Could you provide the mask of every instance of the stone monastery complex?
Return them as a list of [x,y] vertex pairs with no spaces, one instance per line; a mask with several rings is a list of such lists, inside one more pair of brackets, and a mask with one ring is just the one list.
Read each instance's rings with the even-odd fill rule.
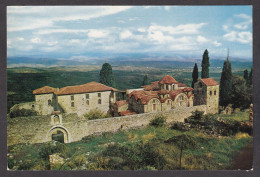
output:
[[114,88],[96,82],[92,82],[81,85],[69,86],[62,88],[54,88],[47,86],[34,90],[33,93],[35,96],[35,101],[22,106],[24,107],[33,109],[38,112],[39,115],[49,115],[57,111],[60,113],[76,113],[81,116],[93,109],[98,109],[105,113],[109,113],[113,116],[123,116],[144,113],[166,111],[168,110],[195,106],[200,105],[207,105],[207,113],[218,113],[219,91],[219,85],[213,78],[201,79],[194,84],[194,89],[186,85],[175,80],[172,76],[166,75],[159,81],[153,82],[149,85],[146,85],[138,89],[130,89],[123,93],[125,100],[119,100],[118,94],[122,94],[122,92]]

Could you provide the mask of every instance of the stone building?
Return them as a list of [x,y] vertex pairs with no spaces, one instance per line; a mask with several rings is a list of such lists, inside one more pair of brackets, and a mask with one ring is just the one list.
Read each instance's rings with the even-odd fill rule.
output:
[[194,89],[184,84],[177,81],[171,76],[168,75],[163,77],[160,81],[153,82],[149,85],[143,86],[143,88],[134,90],[126,91],[127,95],[127,100],[123,101],[116,102],[115,111],[116,115],[131,115],[129,114],[166,111],[171,109],[175,109],[188,107],[192,107],[198,105],[207,105],[207,113],[218,113],[219,91],[219,85],[214,79],[210,78],[204,79],[200,79],[195,85]]
[[105,113],[109,112],[112,104],[116,103],[116,91],[118,90],[96,82],[92,82],[81,85],[71,86],[64,87],[59,89],[46,86],[32,91],[35,96],[35,105],[32,107],[41,115],[48,115],[55,111],[59,111],[63,113],[77,113],[78,115],[82,115],[94,109],[98,109]]
[[212,114],[218,113],[219,107],[219,84],[212,78],[207,78],[205,79],[201,79],[194,84],[194,106],[199,105],[207,105],[207,113],[214,113]]
[[167,75],[163,77],[160,81],[153,82],[149,85],[143,86],[143,88],[129,91],[127,91],[127,98],[126,102],[123,107],[119,104],[117,111],[119,115],[125,115],[126,112],[127,115],[137,113],[144,113],[153,112],[166,111],[171,109],[189,107],[193,107],[193,89],[182,83],[177,82],[172,76]]

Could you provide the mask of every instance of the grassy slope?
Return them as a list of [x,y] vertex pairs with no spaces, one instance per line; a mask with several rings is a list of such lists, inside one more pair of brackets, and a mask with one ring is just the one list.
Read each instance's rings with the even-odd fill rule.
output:
[[[77,156],[80,157],[84,156],[90,159],[101,153],[109,146],[107,145],[114,143],[128,147],[131,146],[135,146],[139,143],[145,144],[149,142],[154,143],[153,147],[156,151],[160,151],[161,155],[166,157],[167,161],[167,165],[165,165],[164,169],[178,169],[179,149],[171,144],[165,144],[164,141],[172,137],[185,133],[193,137],[198,145],[195,150],[185,149],[183,152],[183,168],[191,170],[194,169],[198,169],[202,170],[205,169],[209,170],[220,169],[229,169],[235,154],[243,147],[252,142],[252,138],[246,134],[238,134],[234,136],[217,138],[208,135],[200,131],[191,130],[187,132],[184,132],[164,127],[153,127],[149,126],[143,129],[137,129],[126,131],[121,131],[115,134],[109,133],[105,133],[102,135],[93,137],[89,140],[81,141],[65,144],[67,151],[63,155],[69,158]],[[46,164],[39,154],[41,152],[41,148],[47,144],[46,143],[42,144],[28,145],[17,145],[7,148],[10,155],[14,156],[14,158],[9,158],[12,163],[15,158],[15,165],[20,167],[22,169],[46,169],[47,167],[41,164]],[[239,120],[248,120],[248,113],[247,112],[242,112],[229,116],[225,116],[226,119],[235,119],[239,116]],[[62,169],[71,169],[65,165]],[[125,167],[122,169],[130,169]],[[87,157],[86,154],[90,154]]]

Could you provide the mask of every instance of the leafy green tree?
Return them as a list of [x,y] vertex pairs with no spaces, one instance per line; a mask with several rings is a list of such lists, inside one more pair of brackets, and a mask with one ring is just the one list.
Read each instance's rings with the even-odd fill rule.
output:
[[183,150],[186,149],[194,149],[198,146],[194,138],[194,137],[191,136],[186,134],[180,134],[182,135],[175,136],[165,141],[165,143],[171,143],[177,146],[180,150],[180,155],[179,160],[180,158],[179,164],[180,162],[180,170],[182,167],[182,160]]
[[146,75],[145,74],[142,85],[144,86],[145,85],[149,85],[148,76]]
[[244,109],[249,108],[249,107],[252,102],[252,87],[248,86],[247,85],[245,79],[239,76],[233,76],[232,79],[232,92],[231,96],[232,100],[233,108],[239,108]]
[[192,83],[192,88],[194,88],[194,84],[198,81],[198,68],[196,62],[195,65],[193,69],[192,76],[193,80]]
[[222,106],[226,106],[231,103],[232,103],[232,99],[231,95],[232,91],[232,71],[231,64],[228,58],[227,56],[227,58],[224,62],[222,71],[221,75],[220,86],[220,105]]
[[248,71],[247,69],[245,70],[244,71],[244,78],[247,84],[248,84],[249,80]]
[[209,66],[210,66],[208,52],[207,48],[204,52],[201,66],[202,66],[201,78],[209,78]]
[[105,85],[110,86],[115,88],[116,86],[115,80],[114,77],[112,70],[112,68],[110,64],[108,63],[104,63],[102,66],[102,68],[100,72],[100,83],[104,84]]

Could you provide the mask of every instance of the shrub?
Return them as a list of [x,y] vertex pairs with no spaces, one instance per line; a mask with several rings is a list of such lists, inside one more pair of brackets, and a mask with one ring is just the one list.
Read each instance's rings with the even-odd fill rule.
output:
[[101,111],[97,109],[93,109],[95,110],[90,110],[88,113],[84,114],[84,117],[89,120],[99,119],[111,117],[112,116],[108,113],[106,113],[106,114]]
[[45,160],[48,160],[49,159],[49,155],[56,153],[60,153],[64,155],[67,151],[67,148],[65,144],[57,142],[53,142],[52,140],[52,142],[45,144],[43,144],[39,151],[40,156]]
[[34,110],[30,109],[23,109],[25,108],[19,109],[18,107],[14,107],[14,108],[10,110],[10,118],[19,117],[34,116],[38,115],[36,114],[38,113]]
[[183,131],[188,131],[189,130],[189,126],[187,124],[180,122],[176,122],[171,126],[171,130],[172,129]]
[[157,127],[161,127],[165,125],[166,121],[166,117],[162,115],[159,115],[157,116],[153,119],[150,121],[150,125]]

